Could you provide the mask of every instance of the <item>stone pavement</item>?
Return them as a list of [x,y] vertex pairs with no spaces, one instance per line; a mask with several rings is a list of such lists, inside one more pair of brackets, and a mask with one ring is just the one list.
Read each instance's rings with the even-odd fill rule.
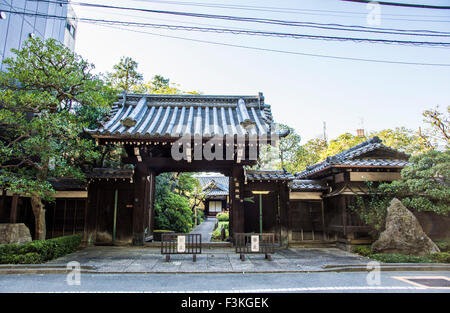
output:
[[201,234],[202,241],[203,243],[207,243],[211,242],[211,238],[214,227],[217,220],[216,218],[212,217],[206,217],[203,222],[190,232],[192,234]]
[[246,255],[245,261],[241,261],[238,254],[231,248],[223,248],[203,249],[203,253],[197,256],[197,262],[192,262],[192,255],[171,255],[171,262],[165,262],[165,257],[160,254],[160,249],[146,247],[92,246],[51,261],[45,265],[64,265],[71,261],[77,261],[82,266],[92,267],[94,272],[108,273],[231,273],[254,272],[298,272],[321,271],[332,265],[358,265],[365,266],[369,260],[360,256],[335,248],[324,248],[278,249],[272,256],[272,261],[265,260],[263,254]]

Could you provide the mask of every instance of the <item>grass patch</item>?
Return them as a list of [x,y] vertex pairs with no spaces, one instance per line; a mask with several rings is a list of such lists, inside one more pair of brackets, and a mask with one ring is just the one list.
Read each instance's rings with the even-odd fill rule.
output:
[[65,236],[46,240],[38,240],[22,244],[4,244],[0,245],[0,264],[39,264],[65,255],[76,251],[81,243],[82,237],[81,235],[73,235],[69,236]]
[[450,263],[450,253],[446,252],[434,253],[428,256],[418,256],[408,255],[393,253],[381,253],[371,254],[371,245],[360,245],[352,247],[351,251],[362,256],[370,258],[370,259],[385,263]]
[[225,230],[225,236],[224,240],[226,240],[229,236],[229,222],[227,221],[220,221],[219,220],[218,225],[214,231],[213,231],[211,239],[215,241],[222,241],[221,233],[223,227]]

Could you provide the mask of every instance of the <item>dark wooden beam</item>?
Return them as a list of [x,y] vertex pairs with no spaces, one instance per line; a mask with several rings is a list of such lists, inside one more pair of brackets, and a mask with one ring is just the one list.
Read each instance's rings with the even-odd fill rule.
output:
[[168,158],[162,157],[151,157],[153,158],[142,157],[142,161],[138,163],[138,160],[136,156],[132,157],[126,157],[122,158],[122,162],[128,164],[135,164],[135,165],[143,163],[152,168],[158,172],[184,172],[207,171],[228,171],[229,173],[231,167],[236,166],[242,166],[247,165],[251,166],[256,164],[256,161],[250,160],[242,160],[240,164],[235,161],[227,160],[215,160],[211,161],[201,160],[193,160],[190,162],[183,160],[177,161],[169,157]]
[[133,238],[133,245],[143,245],[144,241],[144,237],[145,225],[149,222],[146,222],[145,213],[147,211],[148,201],[148,194],[150,190],[149,185],[147,178],[150,173],[148,168],[144,163],[140,163],[135,167],[134,178],[134,201],[132,222]]
[[19,195],[15,194],[14,196],[13,194],[12,200],[10,214],[10,223],[16,223],[17,219],[17,209],[18,205]]
[[6,219],[6,204],[5,206],[6,198],[6,189],[4,189],[3,188],[2,193],[0,200],[0,218],[1,220],[4,216]]

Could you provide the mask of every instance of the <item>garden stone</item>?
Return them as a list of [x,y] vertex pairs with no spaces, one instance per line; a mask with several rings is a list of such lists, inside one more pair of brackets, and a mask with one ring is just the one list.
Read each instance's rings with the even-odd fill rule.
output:
[[420,256],[426,256],[432,253],[440,252],[439,248],[436,245],[424,232],[416,217],[404,206],[400,200],[394,198],[391,202],[387,210],[386,224],[385,229],[380,235],[379,239],[371,246],[372,253],[396,253]]
[[29,229],[24,223],[2,223],[0,226],[0,244],[11,244],[13,243],[20,244],[32,241]]

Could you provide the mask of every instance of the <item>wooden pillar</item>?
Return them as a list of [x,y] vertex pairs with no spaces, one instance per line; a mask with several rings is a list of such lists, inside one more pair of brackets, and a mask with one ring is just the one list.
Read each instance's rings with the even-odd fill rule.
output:
[[[86,201],[85,216],[84,237],[82,241],[88,245],[91,245],[95,243],[96,237],[97,209],[98,205],[99,193],[100,192],[98,182],[93,182],[88,185],[88,197]],[[55,213],[56,211],[56,205],[55,207]]]
[[6,199],[6,189],[3,189],[2,192],[2,194],[0,198],[0,222],[5,217],[6,219],[6,209],[5,205]]
[[135,168],[134,177],[134,195],[133,216],[132,220],[133,240],[133,245],[143,245],[144,239],[145,225],[149,223],[146,220],[145,214],[148,209],[148,194],[150,190],[149,185],[147,178],[149,175],[149,171],[145,164],[141,163],[138,163]]
[[346,228],[347,226],[347,218],[346,205],[346,201],[345,196],[341,195],[340,204],[342,212],[343,231],[344,236],[348,235],[347,234]]
[[279,183],[279,194],[280,216],[280,225],[281,229],[280,234],[280,245],[288,247],[289,237],[289,192],[286,183]]
[[12,198],[11,208],[10,213],[10,223],[16,223],[17,219],[17,209],[18,205],[19,195],[15,194],[14,194]]
[[240,233],[244,232],[244,201],[243,203],[244,195],[244,172],[242,166],[234,166],[232,170],[232,174],[230,178],[230,195],[231,199],[230,218],[231,221],[230,226],[230,235],[231,233],[234,239],[234,233]]
[[146,226],[148,229],[147,236],[149,236],[153,235],[154,227],[154,218],[155,214],[154,210],[155,192],[156,178],[156,174],[154,171],[150,170],[148,178],[148,195],[146,211],[147,221],[147,226]]

